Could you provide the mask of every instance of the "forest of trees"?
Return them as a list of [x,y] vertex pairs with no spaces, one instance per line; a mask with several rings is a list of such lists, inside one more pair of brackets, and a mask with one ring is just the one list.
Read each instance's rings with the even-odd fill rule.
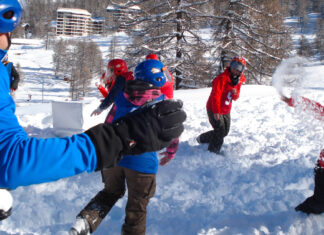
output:
[[[311,44],[304,36],[301,40],[297,53],[304,56],[312,56],[317,55],[324,60],[323,38],[324,34],[324,0],[81,0],[26,0],[27,4],[22,22],[29,23],[35,37],[48,37],[48,33],[51,29],[52,22],[56,20],[56,11],[58,7],[80,8],[88,10],[95,17],[105,17],[106,35],[112,32],[124,30],[133,41],[124,52],[123,57],[132,68],[149,53],[156,53],[169,68],[176,78],[176,88],[187,87],[208,86],[213,78],[222,71],[228,65],[230,58],[236,55],[243,55],[247,60],[247,68],[245,73],[248,78],[248,83],[269,84],[272,73],[281,60],[289,55],[292,49],[292,45],[290,36],[292,31],[284,23],[284,17],[297,17],[301,30],[308,21],[308,13],[313,12],[322,14],[317,23],[317,33],[315,39]],[[114,58],[116,44],[114,40],[110,49],[110,57]],[[21,36],[22,32],[17,31],[16,35]],[[56,50],[60,43],[56,43]],[[209,39],[206,35],[210,35]]]
[[91,81],[93,77],[98,77],[101,73],[103,65],[102,60],[102,55],[97,44],[91,41],[63,40],[61,39],[55,43],[53,49],[54,53],[53,56],[53,60],[55,75],[63,77],[68,82],[70,82],[70,94],[72,100],[78,100],[86,95],[86,94],[90,89]]

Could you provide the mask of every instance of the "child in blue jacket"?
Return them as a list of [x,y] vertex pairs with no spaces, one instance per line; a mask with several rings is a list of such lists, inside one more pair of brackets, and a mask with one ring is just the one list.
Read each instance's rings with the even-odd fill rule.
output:
[[[147,152],[136,156],[128,155],[123,157],[116,167],[103,171],[103,180],[106,188],[100,191],[78,215],[76,223],[70,231],[70,235],[76,235],[93,233],[96,230],[103,219],[118,200],[120,198],[124,196],[126,189],[126,183],[128,190],[128,196],[125,221],[122,227],[122,234],[125,235],[131,234],[144,235],[146,227],[146,209],[150,199],[154,196],[156,185],[156,175],[159,163],[156,152]],[[112,124],[117,119],[122,117],[128,113],[146,105],[154,105],[154,103],[165,99],[165,95],[161,92],[161,88],[167,80],[168,70],[159,60],[147,60],[142,62],[136,67],[134,72],[135,80],[127,81],[124,91],[119,93],[107,120],[112,120]],[[164,153],[165,157],[161,159],[160,164],[164,165],[174,157],[178,146],[178,139],[175,139]],[[140,128],[145,128],[145,123],[142,123]]]
[[[9,93],[10,89],[8,73],[4,65],[0,63],[0,188],[14,189],[19,186],[48,182],[75,175],[85,171],[90,172],[114,166],[123,155],[134,154],[159,150],[168,145],[172,139],[179,136],[183,130],[183,123],[186,114],[182,111],[180,102],[162,102],[155,106],[132,115],[123,116],[123,120],[117,120],[114,125],[100,124],[82,133],[64,138],[50,138],[44,139],[30,138],[18,121],[15,112],[15,104]],[[0,61],[4,58],[10,45],[11,32],[18,26],[22,13],[22,8],[18,0],[0,0]],[[176,127],[175,131],[164,124],[166,120],[171,121]],[[145,130],[137,128],[139,122],[147,121]],[[5,209],[0,206],[0,215]],[[4,199],[0,195],[0,202]],[[7,216],[1,217],[3,219]]]

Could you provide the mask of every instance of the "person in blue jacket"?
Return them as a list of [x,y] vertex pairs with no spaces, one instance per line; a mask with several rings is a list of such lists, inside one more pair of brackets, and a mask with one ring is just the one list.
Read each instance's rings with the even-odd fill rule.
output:
[[[100,124],[91,128],[83,133],[74,135],[72,137],[39,139],[30,137],[19,124],[15,112],[15,104],[10,94],[8,73],[4,65],[0,62],[0,188],[13,189],[18,187],[53,181],[78,174],[85,171],[90,172],[114,166],[121,159],[123,155],[138,154],[149,151],[155,151],[165,147],[183,132],[183,125],[186,115],[182,109],[181,102],[165,101],[126,116],[116,121],[114,125]],[[10,32],[16,28],[21,18],[22,8],[18,0],[0,0],[0,60],[6,55],[10,42]],[[0,213],[5,211],[0,207]]]
[[[103,171],[103,181],[105,185],[104,189],[99,192],[78,215],[75,224],[70,231],[70,235],[77,235],[93,233],[110,210],[119,199],[124,196],[126,189],[126,183],[128,190],[128,198],[126,208],[126,215],[122,230],[122,235],[129,235],[133,234],[140,235],[144,235],[146,228],[146,209],[150,199],[154,196],[156,185],[156,175],[159,163],[156,152],[148,151],[137,157],[130,155],[124,156],[116,167]],[[135,80],[131,80],[127,81],[123,92],[120,92],[115,100],[112,124],[121,117],[143,106],[148,105],[165,99],[165,95],[162,93],[160,88],[166,83],[169,72],[165,66],[159,60],[145,60],[137,65],[134,72]],[[167,152],[174,157],[178,142],[177,138],[176,143],[174,142],[167,148]]]

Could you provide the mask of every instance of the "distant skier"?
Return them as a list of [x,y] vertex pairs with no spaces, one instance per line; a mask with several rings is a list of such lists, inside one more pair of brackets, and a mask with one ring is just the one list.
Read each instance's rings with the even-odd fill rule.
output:
[[209,121],[213,128],[213,130],[204,133],[197,137],[197,141],[200,143],[208,143],[208,150],[217,154],[219,153],[224,141],[224,137],[228,135],[230,128],[230,113],[232,104],[232,100],[238,100],[242,83],[246,80],[243,74],[244,69],[246,65],[246,60],[242,57],[234,57],[231,62],[229,67],[226,68],[226,70],[215,78],[212,83],[212,89],[208,100],[206,105]]
[[[146,208],[149,202],[150,198],[154,196],[156,185],[156,175],[159,163],[156,152],[147,152],[138,156],[124,156],[116,167],[108,169],[103,171],[103,180],[105,184],[105,188],[98,193],[78,215],[75,225],[71,228],[70,233],[72,235],[91,234],[96,230],[101,222],[117,201],[124,196],[126,189],[126,183],[128,190],[128,196],[125,221],[122,227],[122,235],[144,235],[146,228]],[[124,92],[119,94],[115,102],[116,109],[112,120],[113,124],[117,118],[121,117],[127,113],[144,105],[150,105],[150,103],[165,99],[165,95],[161,92],[160,88],[165,84],[169,73],[166,67],[160,61],[154,60],[147,60],[140,63],[135,69],[135,80],[131,80],[127,82]],[[175,157],[179,141],[177,137],[166,150],[163,154],[164,156],[160,161],[160,165],[164,165]]]
[[[315,185],[314,190],[314,194],[310,197],[309,197],[302,203],[295,208],[296,211],[300,211],[309,214],[320,214],[324,212],[324,149],[322,149],[318,160],[314,169],[314,181]],[[286,97],[282,95],[281,98],[282,100],[292,107],[296,107],[296,106],[300,107],[305,111],[311,111],[315,118],[320,119],[318,120],[324,121],[324,106],[317,102],[303,97],[299,100],[294,99]]]

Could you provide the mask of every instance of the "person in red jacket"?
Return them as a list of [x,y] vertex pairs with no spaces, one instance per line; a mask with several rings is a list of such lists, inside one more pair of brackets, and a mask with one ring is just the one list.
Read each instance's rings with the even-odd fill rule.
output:
[[215,78],[212,83],[212,90],[206,105],[207,112],[209,121],[213,128],[213,130],[204,133],[198,136],[197,141],[200,143],[209,143],[208,149],[210,152],[219,153],[221,148],[223,144],[224,138],[228,134],[230,127],[230,113],[232,104],[232,100],[236,100],[239,98],[241,85],[246,80],[243,74],[244,69],[246,65],[246,60],[242,57],[234,57],[231,62],[229,67],[226,68],[226,70]]
[[119,93],[124,89],[125,85],[128,80],[134,80],[133,74],[130,70],[129,72],[127,65],[125,61],[121,59],[113,59],[108,63],[106,72],[105,73],[105,81],[110,81],[107,93],[105,93],[101,91],[102,94],[105,98],[98,108],[93,111],[91,115],[99,115],[102,111],[106,109],[112,104]]
[[120,75],[123,73],[128,71],[127,65],[125,61],[120,59],[112,59],[114,60],[110,60],[107,65],[106,70],[101,76],[102,84],[103,82],[104,86],[100,84],[96,83],[96,85],[103,97],[107,97],[108,93],[110,92],[113,87],[115,82],[116,76]]
[[[171,73],[169,71],[169,77],[168,75],[166,83],[160,88],[160,89],[163,94],[169,99],[172,99],[174,95],[173,94],[174,79]],[[159,57],[155,54],[148,54],[145,59],[148,60],[150,59],[155,60],[159,60]]]
[[[314,194],[310,197],[309,197],[295,208],[296,211],[300,211],[307,214],[320,214],[324,212],[324,149],[322,149],[318,160],[314,169],[314,181],[315,185],[314,190]],[[323,121],[324,115],[324,106],[317,102],[306,98],[301,96],[301,99],[295,100],[291,98],[286,97],[282,95],[281,98],[282,100],[292,107],[296,107],[296,106],[300,107],[305,111],[311,111],[315,118]]]

